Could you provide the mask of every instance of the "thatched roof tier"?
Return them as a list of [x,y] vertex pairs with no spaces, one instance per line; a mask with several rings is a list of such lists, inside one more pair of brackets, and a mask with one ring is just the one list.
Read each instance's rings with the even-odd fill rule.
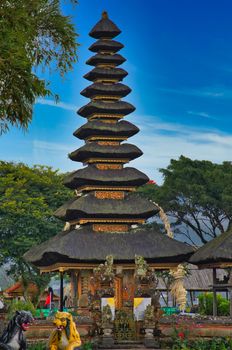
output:
[[118,66],[125,62],[126,60],[122,55],[118,54],[103,54],[97,53],[97,54],[89,58],[86,62],[86,64],[94,66],[100,65],[109,65]]
[[99,219],[105,219],[109,218],[116,219],[132,219],[146,219],[158,213],[159,209],[151,202],[141,197],[135,193],[126,193],[124,199],[100,199],[96,198],[93,192],[72,199],[67,202],[54,212],[54,216],[64,221],[70,221],[84,219],[88,218]]
[[109,138],[116,137],[125,137],[125,139],[134,135],[138,133],[139,132],[139,128],[138,128],[130,122],[122,120],[114,124],[108,123],[103,122],[99,120],[94,120],[88,122],[75,131],[73,135],[78,138],[81,139],[85,139],[94,136],[100,136],[105,138],[108,136]]
[[90,51],[95,52],[114,52],[114,53],[119,51],[120,50],[124,47],[124,45],[117,41],[111,40],[102,40],[100,39],[92,44],[89,48]]
[[89,34],[92,37],[98,39],[102,39],[104,38],[111,39],[115,37],[121,33],[121,31],[108,17],[108,16],[107,12],[103,12],[102,17],[102,18],[92,29]]
[[66,176],[64,180],[64,185],[72,189],[77,189],[84,186],[92,186],[115,187],[116,191],[118,186],[118,188],[123,187],[140,186],[148,182],[149,178],[143,173],[136,169],[131,167],[127,167],[122,169],[108,170],[99,170],[95,165],[90,165],[86,167],[73,172]]
[[120,68],[111,68],[95,67],[95,68],[86,74],[84,76],[85,79],[92,81],[101,80],[106,80],[104,81],[111,80],[115,80],[120,81],[124,79],[128,74],[124,69]]
[[135,107],[131,104],[127,102],[123,101],[110,102],[96,101],[91,101],[91,102],[84,106],[80,108],[77,112],[80,116],[87,118],[92,116],[95,114],[114,114],[123,116],[127,115],[131,113],[135,110]]
[[81,95],[91,98],[97,95],[97,96],[101,95],[106,96],[115,96],[124,97],[130,93],[131,89],[127,86],[121,83],[113,84],[95,83],[82,90]]
[[104,145],[100,145],[96,142],[89,142],[83,146],[73,152],[69,154],[69,158],[74,161],[85,162],[89,159],[93,159],[110,160],[116,161],[122,159],[126,159],[126,162],[135,159],[139,157],[143,154],[141,150],[136,146],[131,144],[126,143],[116,146]]
[[95,263],[104,262],[107,255],[112,254],[114,257],[114,263],[129,262],[134,263],[135,255],[143,256],[149,263],[180,263],[187,260],[193,252],[193,248],[181,242],[170,238],[166,235],[145,226],[134,229],[126,233],[114,233],[102,232],[101,234],[94,232],[90,224],[71,231],[64,231],[47,241],[30,249],[24,256],[26,260],[39,267],[52,265],[58,263],[69,263],[88,262]]
[[232,266],[232,230],[230,230],[221,234],[217,237],[208,242],[197,250],[191,258],[190,261],[192,263],[204,267],[204,266],[219,267],[225,264]]

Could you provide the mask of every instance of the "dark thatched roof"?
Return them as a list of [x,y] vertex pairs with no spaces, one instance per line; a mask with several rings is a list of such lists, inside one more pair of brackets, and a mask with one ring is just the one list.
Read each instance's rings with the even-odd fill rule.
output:
[[123,56],[119,54],[115,54],[111,55],[97,53],[97,54],[89,58],[86,62],[86,64],[90,65],[95,66],[99,64],[113,64],[114,66],[118,66],[125,62],[126,60]]
[[181,242],[170,238],[166,235],[144,226],[132,230],[126,233],[97,233],[93,231],[91,225],[87,225],[75,230],[62,232],[49,240],[30,249],[24,256],[26,260],[38,266],[48,266],[56,263],[69,262],[100,262],[104,261],[107,255],[112,254],[115,262],[134,262],[135,255],[141,255],[149,262],[164,263],[181,262],[186,261],[193,252],[193,248]]
[[73,133],[74,136],[80,139],[86,139],[87,137],[94,136],[107,136],[111,137],[115,136],[122,137],[126,137],[124,138],[130,137],[138,133],[139,132],[139,128],[138,128],[133,124],[127,121],[123,120],[120,121],[114,124],[108,123],[103,122],[99,120],[92,120],[94,121],[90,121],[83,125]]
[[159,209],[151,202],[135,193],[127,193],[124,199],[119,200],[111,199],[99,199],[95,197],[93,192],[77,197],[76,197],[63,204],[60,208],[55,211],[54,216],[62,220],[66,221],[82,219],[87,218],[96,218],[128,219],[126,218],[146,219],[158,213]]
[[109,68],[95,67],[94,69],[84,75],[84,78],[91,81],[95,81],[97,79],[116,79],[119,81],[123,80],[128,74],[124,69],[120,68]]
[[204,265],[205,264],[217,264],[225,262],[231,262],[232,264],[232,230],[230,230],[226,232],[219,235],[219,236],[208,242],[197,250],[193,256],[191,257],[190,262],[194,264]]
[[69,154],[69,158],[74,161],[78,161],[83,162],[90,158],[111,159],[127,159],[131,160],[139,157],[143,154],[141,150],[136,146],[131,144],[125,143],[118,146],[100,145],[96,142],[89,142],[82,147]]
[[124,47],[124,45],[117,41],[111,40],[102,40],[100,39],[92,44],[89,48],[90,51],[95,52],[101,52],[105,51],[110,52],[116,52],[120,50]]
[[89,34],[92,37],[97,39],[102,38],[110,38],[110,39],[115,37],[121,33],[121,31],[108,17],[108,16],[106,12],[104,12],[103,15],[102,19],[93,27]]
[[127,86],[123,84],[119,83],[115,84],[111,84],[95,83],[82,90],[81,95],[91,98],[93,96],[99,95],[116,96],[124,97],[130,93],[131,91],[131,89]]
[[135,107],[131,104],[127,102],[123,101],[110,102],[96,101],[91,101],[86,105],[80,108],[77,112],[80,116],[87,118],[92,115],[95,114],[114,114],[127,115],[131,113],[135,110]]
[[112,186],[116,187],[140,186],[148,182],[149,178],[143,173],[136,169],[131,167],[127,167],[122,169],[111,170],[101,170],[97,168],[93,165],[90,165],[86,167],[73,172],[66,176],[64,180],[64,185],[72,189],[76,189],[80,187],[88,185],[91,186],[107,186],[112,187]]

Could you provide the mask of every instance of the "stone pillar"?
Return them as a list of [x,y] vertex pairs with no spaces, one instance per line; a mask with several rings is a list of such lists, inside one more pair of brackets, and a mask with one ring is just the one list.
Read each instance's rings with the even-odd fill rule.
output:
[[77,311],[77,307],[78,293],[78,271],[76,270],[72,270],[71,273],[71,296],[73,304],[75,311]]
[[79,273],[80,292],[79,295],[78,303],[79,309],[79,313],[83,315],[88,315],[89,313],[89,304],[88,300],[89,284],[89,272],[88,270],[84,270]]
[[101,345],[105,347],[103,348],[107,348],[111,349],[114,344],[113,331],[113,325],[111,324],[107,324],[109,325],[103,325],[102,329],[103,331],[102,339],[102,343]]

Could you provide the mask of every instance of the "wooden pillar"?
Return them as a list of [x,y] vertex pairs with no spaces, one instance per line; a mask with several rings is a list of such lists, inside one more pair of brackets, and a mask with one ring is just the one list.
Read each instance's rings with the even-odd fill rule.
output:
[[115,289],[115,307],[116,309],[120,309],[122,307],[123,303],[123,289],[122,278],[120,277],[115,277],[114,283]]
[[230,301],[230,316],[232,319],[232,288],[231,287],[227,290],[229,291]]
[[63,300],[64,296],[63,293],[64,295],[63,286],[63,272],[61,269],[60,274],[60,311],[63,311]]
[[217,316],[217,297],[216,286],[215,286],[217,282],[216,279],[216,268],[213,268],[213,315],[214,317]]
[[228,283],[227,294],[227,300],[231,301],[230,302],[230,316],[232,319],[232,269],[230,266],[229,275]]
[[189,290],[190,298],[192,308],[193,306],[193,302],[194,298],[193,295],[193,291],[191,290]]

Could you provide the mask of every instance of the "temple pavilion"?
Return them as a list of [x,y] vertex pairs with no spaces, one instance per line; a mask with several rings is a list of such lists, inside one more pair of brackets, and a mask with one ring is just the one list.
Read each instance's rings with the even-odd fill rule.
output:
[[88,48],[94,54],[85,62],[94,68],[83,77],[92,83],[80,93],[91,101],[78,110],[77,114],[84,119],[86,123],[74,132],[74,136],[83,141],[83,145],[69,154],[69,158],[73,161],[83,163],[84,167],[67,175],[64,185],[75,191],[74,197],[62,206],[55,212],[55,216],[65,222],[64,230],[54,237],[43,243],[30,249],[25,255],[26,260],[38,267],[41,272],[59,271],[62,279],[63,273],[67,273],[71,275],[74,298],[80,301],[83,295],[90,292],[94,293],[94,286],[91,282],[93,271],[100,263],[104,263],[108,255],[113,257],[114,284],[115,290],[114,295],[116,308],[123,308],[126,303],[132,305],[136,287],[134,280],[135,256],[142,256],[152,269],[174,269],[181,263],[188,260],[193,252],[192,247],[169,237],[146,225],[146,221],[158,213],[159,209],[150,201],[140,196],[136,191],[138,187],[147,183],[149,179],[144,173],[126,164],[142,155],[142,151],[132,143],[127,143],[127,139],[138,133],[139,128],[123,119],[136,109],[133,105],[123,100],[132,90],[121,81],[129,74],[119,66],[125,62],[125,58],[118,52],[123,48],[123,44],[113,39],[122,32],[108,17],[105,11],[101,19],[88,34],[96,41]]
[[[191,262],[196,265],[201,269],[205,269],[208,268],[212,269],[213,275],[213,282],[211,286],[210,286],[213,293],[213,315],[217,317],[217,291],[228,291],[230,295],[230,317],[232,317],[232,259],[232,231],[230,228],[229,230],[221,234],[215,238],[205,244],[201,247],[194,253],[190,259]],[[219,279],[217,273],[217,269],[223,269],[223,268],[227,269],[228,274],[224,277],[223,281]]]

